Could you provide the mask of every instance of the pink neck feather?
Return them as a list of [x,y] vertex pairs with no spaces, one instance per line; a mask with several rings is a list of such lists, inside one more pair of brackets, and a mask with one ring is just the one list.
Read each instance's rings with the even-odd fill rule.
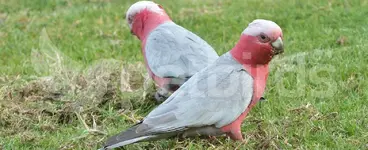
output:
[[151,12],[148,10],[143,10],[143,11],[139,13],[134,17],[134,21],[132,26],[132,30],[135,35],[141,40],[145,40],[149,33],[161,24],[171,21],[170,17],[165,13],[161,14],[155,13],[156,12]]

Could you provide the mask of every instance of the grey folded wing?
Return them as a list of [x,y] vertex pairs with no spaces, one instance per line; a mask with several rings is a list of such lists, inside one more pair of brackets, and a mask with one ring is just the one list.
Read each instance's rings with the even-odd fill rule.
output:
[[168,22],[159,26],[155,30],[150,33],[147,39],[145,49],[147,61],[150,68],[155,75],[161,77],[166,77],[183,78],[190,77],[202,69],[215,61],[218,57],[218,55],[214,49],[205,41],[196,35],[182,27],[172,22]]

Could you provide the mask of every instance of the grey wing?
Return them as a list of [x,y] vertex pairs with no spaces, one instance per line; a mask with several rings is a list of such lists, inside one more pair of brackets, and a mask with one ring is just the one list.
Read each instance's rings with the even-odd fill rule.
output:
[[198,127],[208,125],[214,125],[219,128],[228,124],[235,120],[247,107],[251,101],[253,90],[253,79],[245,70],[237,68],[232,68],[228,66],[218,66],[214,68],[209,67],[196,74],[190,79],[162,104],[155,109],[147,116],[143,122],[143,126],[138,130],[142,132],[165,132],[169,131],[182,130],[188,127]]
[[218,57],[216,51],[206,42],[202,39],[196,35],[180,26],[179,26],[172,22],[166,23],[160,26],[150,33],[147,39],[145,48],[146,56],[147,61],[150,68],[154,74],[160,77],[184,77],[182,78],[190,77],[199,71],[215,61]]

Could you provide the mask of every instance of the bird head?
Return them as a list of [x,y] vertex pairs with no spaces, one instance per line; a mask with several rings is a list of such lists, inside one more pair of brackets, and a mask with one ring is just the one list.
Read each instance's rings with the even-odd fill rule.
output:
[[234,56],[239,60],[244,63],[259,64],[265,64],[269,63],[274,56],[278,54],[283,53],[283,37],[281,28],[274,22],[272,21],[260,19],[256,19],[248,25],[248,27],[243,31],[240,39],[236,46],[232,51],[233,56]]
[[[149,15],[149,14],[153,14],[156,16],[152,16],[159,18],[159,16],[167,16],[166,13],[162,7],[162,6],[151,1],[139,1],[130,6],[126,13],[126,20],[128,24],[129,28],[133,34],[137,34],[138,33],[134,33],[134,28],[143,28],[144,21],[146,20]],[[137,27],[134,27],[134,24],[136,24]]]

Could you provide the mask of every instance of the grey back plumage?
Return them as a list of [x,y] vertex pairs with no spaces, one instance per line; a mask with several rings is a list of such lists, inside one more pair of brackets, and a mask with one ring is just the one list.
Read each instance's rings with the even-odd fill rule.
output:
[[193,76],[196,73],[210,64],[212,64],[218,57],[218,55],[214,49],[205,41],[193,33],[178,25],[173,22],[168,22],[159,26],[155,29],[148,35],[145,48],[147,61],[150,68],[155,75],[160,77],[185,78]]

